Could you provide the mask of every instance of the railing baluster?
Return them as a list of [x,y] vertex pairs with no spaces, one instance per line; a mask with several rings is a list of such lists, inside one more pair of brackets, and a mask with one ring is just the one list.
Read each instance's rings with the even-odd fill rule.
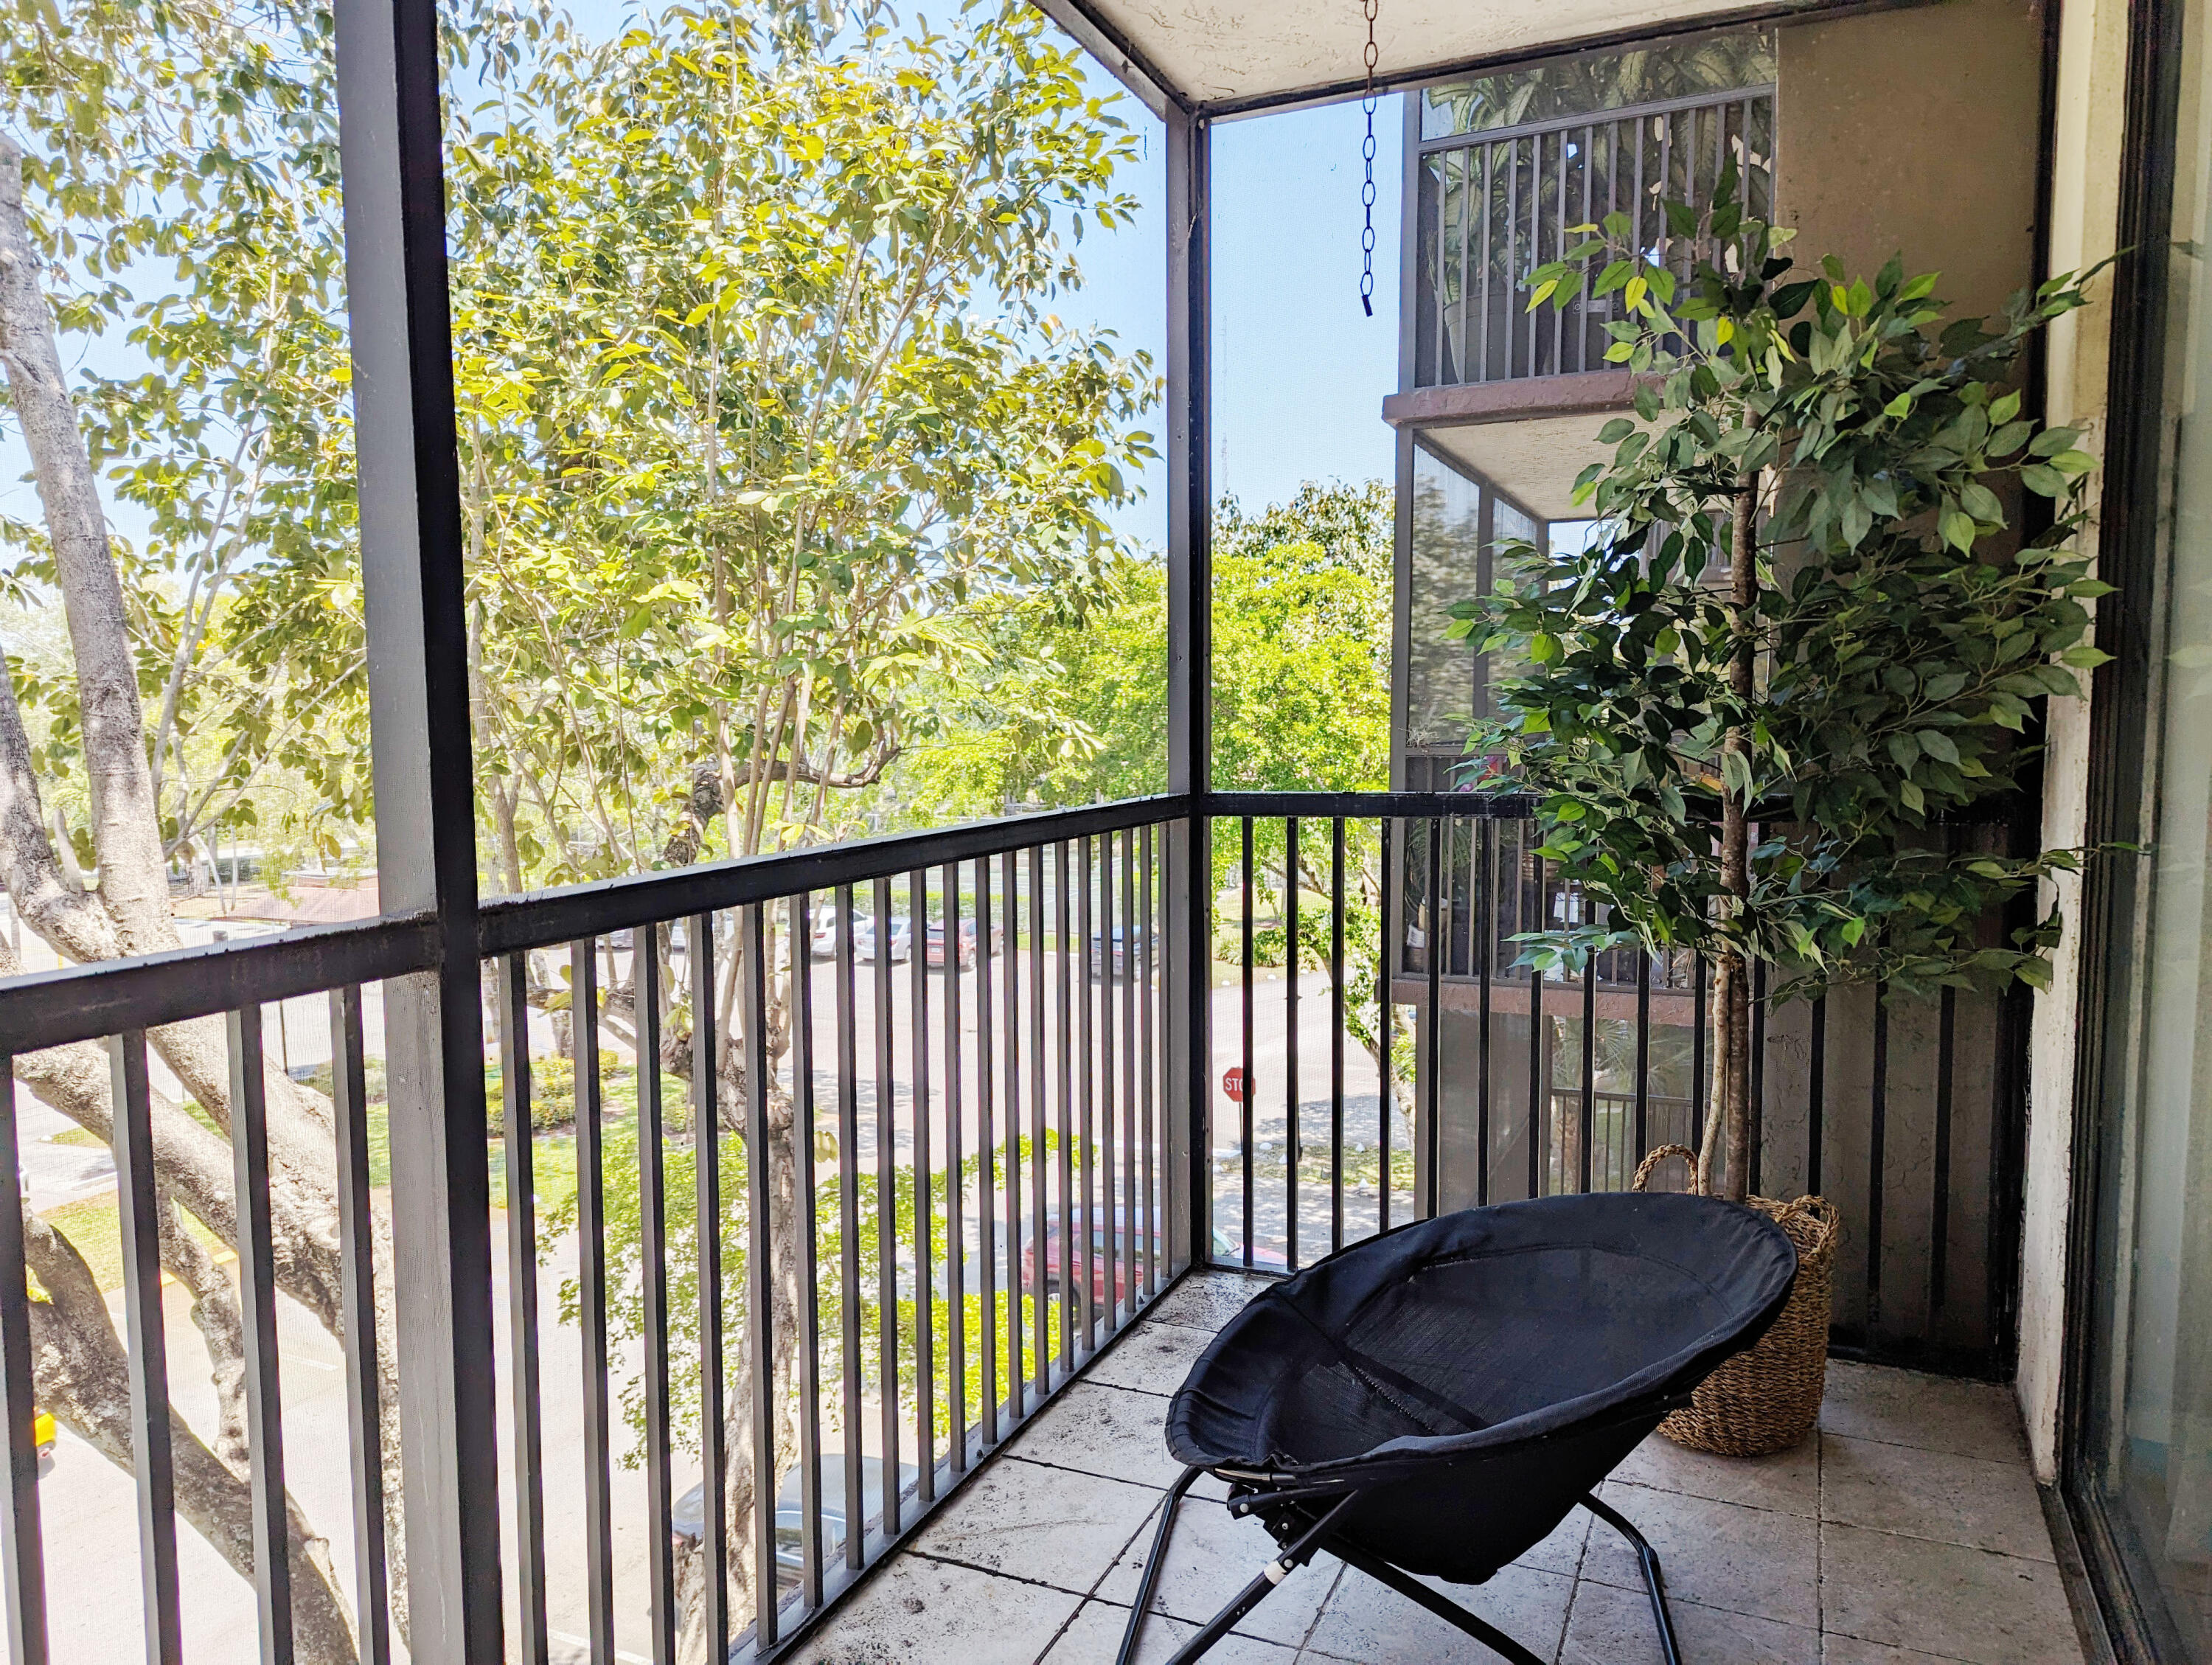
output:
[[797,1316],[799,1324],[800,1536],[802,1602],[810,1610],[821,1605],[825,1592],[822,1497],[821,1370],[821,1294],[816,1150],[817,1112],[815,1080],[811,893],[802,891],[787,900],[792,994],[790,1005],[799,1218],[804,1276],[800,1279]]
[[1426,926],[1424,939],[1427,994],[1423,1093],[1424,1152],[1426,1186],[1425,1215],[1434,1218],[1441,1211],[1441,1172],[1442,1145],[1440,1119],[1441,1030],[1441,975],[1449,938],[1447,902],[1443,892],[1443,842],[1448,821],[1434,816],[1428,822],[1428,869]]
[[966,1237],[962,1036],[961,1033],[959,867],[950,862],[942,869],[945,1066],[945,1106],[946,1141],[946,1298],[950,1318],[947,1352],[948,1406],[951,1413],[950,1455],[953,1474],[964,1474],[968,1467],[966,1362]]
[[1054,938],[1057,969],[1055,1057],[1057,1123],[1056,1203],[1060,1243],[1056,1276],[1060,1292],[1059,1357],[1062,1370],[1073,1370],[1078,1301],[1076,1232],[1079,1216],[1073,1200],[1075,1167],[1072,1018],[1070,891],[1070,850],[1066,841],[1054,844]]
[[1242,954],[1240,1093],[1239,1108],[1242,1160],[1242,1263],[1248,1271],[1255,1265],[1255,1107],[1256,1100],[1254,1034],[1255,975],[1254,927],[1255,887],[1254,822],[1249,816],[1240,819],[1241,936]]
[[1377,1139],[1379,1161],[1377,1233],[1387,1233],[1389,1228],[1392,1170],[1391,1128],[1395,1105],[1394,1068],[1394,983],[1399,959],[1401,931],[1394,933],[1394,921],[1401,915],[1404,876],[1393,864],[1393,821],[1386,817],[1380,822],[1381,905],[1379,909],[1376,1000],[1378,1007],[1377,1046],[1379,1065]]
[[294,1651],[292,1597],[275,1298],[275,1268],[270,1193],[269,1139],[260,1006],[251,1005],[231,1012],[228,1018],[231,1133],[239,1232],[238,1254],[252,1489],[256,1594],[262,1665],[289,1665]]
[[1051,1353],[1047,1287],[1050,1274],[1047,1247],[1047,1090],[1044,876],[1043,846],[1032,844],[1028,850],[1030,968],[1030,1196],[1031,1216],[1028,1261],[1031,1287],[1031,1340],[1035,1358],[1034,1395],[1039,1403],[1050,1390]]
[[1124,1307],[1125,1317],[1134,1314],[1139,1303],[1139,1218],[1137,1188],[1139,1162],[1137,1108],[1136,950],[1133,933],[1135,914],[1135,829],[1124,828],[1121,835],[1120,951],[1115,957],[1119,962],[1121,1021],[1121,1170]]
[[[593,1665],[613,1665],[613,1551],[606,1304],[605,1180],[599,1048],[595,1031],[588,1053],[577,1049],[574,1102],[577,1165],[578,1301],[581,1330],[587,1638]],[[646,945],[657,933],[652,926],[633,927],[632,982],[638,988],[653,971],[656,951]],[[527,1030],[515,1036],[516,1052],[527,1056]],[[636,1061],[641,1074],[649,1066],[641,1048]]]
[[1652,1146],[1649,1129],[1650,1012],[1650,955],[1640,943],[1636,948],[1637,981],[1633,1144],[1626,1166],[1632,1170]]
[[[1091,841],[1087,835],[1079,841],[1076,929],[1080,960],[1074,1073],[1079,1085],[1079,1150],[1081,1199],[1074,1225],[1081,1233],[1079,1298],[1085,1352],[1094,1352],[1097,1345],[1097,1294],[1096,1246],[1100,1230],[1095,1200],[1096,1163],[1094,1133],[1091,970]],[[1072,1267],[1075,1263],[1072,1239],[1065,1251]]]
[[[837,1194],[839,1227],[839,1296],[841,1328],[842,1437],[843,1441],[842,1552],[847,1568],[857,1571],[863,1565],[861,1545],[865,1506],[859,1434],[861,1423],[860,1357],[862,1323],[860,1273],[858,1071],[853,886],[842,885],[835,891],[835,1012],[836,1031]],[[757,1377],[755,1394],[763,1395],[763,1376]],[[802,1206],[811,1207],[811,1196],[802,1199]]]
[[1934,1162],[1932,1179],[1929,1285],[1929,1330],[1933,1340],[1934,1321],[1947,1303],[1954,1109],[1956,990],[1946,986],[1940,994]]
[[1292,816],[1285,822],[1285,1134],[1286,1263],[1293,1272],[1298,1267],[1298,1166],[1301,1143],[1298,1060],[1298,985],[1299,976],[1298,907],[1298,821]]
[[[362,994],[356,984],[330,991],[333,1115],[337,1146],[342,1274],[341,1306],[350,1467],[357,1631],[362,1665],[390,1665],[382,1403],[375,1329],[374,1222],[372,1210]],[[518,992],[501,981],[501,1026],[515,1022],[510,1000]],[[12,1289],[4,1254],[0,1244],[0,1284]],[[5,1325],[5,1293],[0,1290],[0,1325]]]
[[1109,831],[1098,839],[1098,924],[1091,945],[1098,969],[1091,985],[1098,1004],[1095,1035],[1097,1048],[1100,1199],[1093,1229],[1103,1248],[1103,1298],[1106,1329],[1110,1335],[1119,1326],[1122,1290],[1121,1248],[1117,1229],[1117,1171],[1115,979],[1116,949],[1114,884],[1116,865],[1115,836]]
[[1344,1242],[1345,1047],[1346,1024],[1344,975],[1346,921],[1346,830],[1344,817],[1332,817],[1330,884],[1331,897],[1329,968],[1331,990],[1330,1183],[1330,1252],[1341,1249]]
[[1491,1201],[1492,1127],[1492,1030],[1493,962],[1497,941],[1495,853],[1492,821],[1486,816],[1477,823],[1475,920],[1478,993],[1477,1058],[1476,1202],[1485,1206]]
[[936,1497],[935,1272],[929,1043],[929,1006],[927,950],[929,921],[927,874],[916,869],[908,878],[910,938],[908,1024],[913,1088],[911,1110],[915,1205],[914,1249],[916,1324],[915,1415],[919,1503],[926,1507]]
[[1765,1058],[1766,1031],[1766,969],[1764,962],[1754,962],[1752,970],[1749,1077],[1747,1111],[1748,1139],[1747,1158],[1747,1184],[1750,1193],[1759,1194],[1762,1183]]
[[979,1286],[983,1348],[981,1361],[981,1443],[987,1448],[996,1444],[999,1436],[1000,1330],[996,1235],[997,1142],[994,989],[993,986],[991,865],[988,858],[977,858],[973,865],[976,890],[976,1054],[978,1191],[976,1208]]
[[[518,1025],[503,1024],[501,1090],[508,1236],[507,1267],[513,1367],[512,1407],[517,1497],[519,1648],[525,1665],[545,1665],[548,1656],[538,1293],[538,1249],[535,1214],[532,1098],[527,1046],[517,1044]],[[571,945],[571,1024],[578,1079],[596,1069],[598,1010],[595,958],[590,940]],[[518,956],[509,956],[502,970],[511,987],[526,988],[526,969]]]
[[1866,1327],[1868,1341],[1875,1340],[1881,1326],[1883,1275],[1883,1236],[1886,1195],[1886,1150],[1889,1028],[1886,982],[1876,981],[1869,1130],[1868,1182],[1866,1212]]
[[[1583,995],[1582,1079],[1579,1113],[1579,1189],[1585,1194],[1595,1188],[1595,1042],[1597,958],[1595,951],[1587,957],[1582,969]],[[1578,898],[1578,913],[1595,913],[1586,890]],[[1595,926],[1595,918],[1583,918],[1583,924]]]
[[670,1332],[666,1251],[665,1130],[660,1066],[664,997],[659,926],[645,928],[647,963],[635,976],[639,1004],[636,1108],[641,1236],[641,1287],[646,1432],[647,1608],[653,1665],[674,1665],[677,1612],[672,1534],[672,1506],[670,1385],[667,1340]]
[[1708,1080],[1707,1071],[1708,1011],[1707,965],[1704,955],[1695,957],[1692,1036],[1692,1114],[1690,1147],[1702,1152],[1706,1109]]
[[[746,1095],[748,1340],[750,1346],[752,1464],[752,1521],[756,1646],[771,1646],[778,1638],[779,1596],[775,1545],[775,1404],[773,1392],[775,1340],[772,1197],[769,1114],[770,1054],[767,999],[766,922],[763,908],[755,903],[740,914],[740,1002]],[[854,1510],[848,1516],[848,1541],[856,1523]],[[849,929],[841,934],[841,944],[849,956]],[[850,1165],[849,1146],[840,1153],[841,1164]],[[846,924],[849,927],[849,892],[846,893]]]
[[713,914],[702,912],[691,921],[692,1079],[702,1398],[701,1435],[702,1510],[702,1549],[707,1571],[702,1597],[702,1626],[711,1660],[726,1659],[731,1640],[728,1607],[725,1371],[720,1241],[720,1129],[715,1077],[718,1063]]
[[1155,914],[1155,828],[1149,823],[1141,829],[1139,937],[1142,1065],[1140,1088],[1142,1128],[1145,1267],[1145,1293],[1148,1301],[1158,1293],[1159,1255],[1164,1246],[1155,1158],[1157,1139],[1154,1114],[1157,1037],[1154,938]]
[[874,1030],[876,1047],[876,1193],[878,1318],[878,1370],[882,1462],[879,1518],[886,1542],[899,1531],[901,1518],[900,1449],[901,1442],[896,1248],[896,1149],[895,1064],[893,1046],[894,939],[891,882],[887,875],[874,880]]
[[[12,1058],[0,1054],[0,1169],[11,1177],[17,1194],[0,1214],[0,1406],[6,1418],[9,1479],[8,1503],[0,1514],[0,1595],[6,1606],[9,1665],[46,1665],[48,1651],[43,1539],[39,1497],[39,1461],[35,1429],[36,1408],[30,1356],[30,1314],[27,1280],[16,1103]],[[362,1619],[365,1638],[368,1629],[367,1607]]]
[[141,1572],[149,1665],[179,1665],[182,1656],[174,1509],[174,1481],[157,1210],[162,1206],[156,1187],[152,1145],[150,1096],[143,1030],[131,1030],[110,1042],[114,1125],[112,1143],[121,1205],[119,1220],[125,1281],[124,1292]]
[[1002,958],[1005,1099],[1003,1112],[1005,1152],[1003,1188],[1005,1236],[1003,1247],[1006,1300],[1006,1398],[1011,1415],[1018,1419],[1023,1409],[1026,1370],[1024,1352],[1026,1330],[1024,1309],[1024,1285],[1021,1267],[1022,1138],[1019,982],[1020,978],[1018,875],[1016,853],[1010,850],[1000,854],[1000,917],[1007,940]]
[[[1545,975],[1541,966],[1531,965],[1529,977],[1528,1095],[1528,1194],[1531,1199],[1543,1194],[1547,1135],[1545,1121],[1550,1109],[1544,1090],[1548,1062],[1542,1004]],[[1532,859],[1540,912],[1539,928],[1548,928],[1550,922],[1549,893],[1543,860],[1539,856]],[[1525,852],[1528,849],[1528,835],[1524,828],[1520,848]]]
[[1823,1176],[1825,1110],[1825,1079],[1826,1014],[1826,997],[1824,992],[1812,1001],[1808,1115],[1808,1146],[1806,1189],[1808,1194],[1820,1195]]

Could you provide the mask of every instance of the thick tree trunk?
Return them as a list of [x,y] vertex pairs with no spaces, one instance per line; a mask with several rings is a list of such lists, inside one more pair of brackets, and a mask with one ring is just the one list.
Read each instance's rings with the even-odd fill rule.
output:
[[[1752,749],[1748,728],[1741,721],[1730,726],[1724,734],[1720,844],[1723,921],[1728,931],[1714,964],[1716,1036],[1711,1112],[1699,1158],[1699,1186],[1741,1201],[1748,1194],[1750,1157],[1750,987],[1741,930],[1751,895],[1749,790],[1738,790],[1730,776],[1748,780]],[[1755,529],[1759,484],[1756,472],[1740,483],[1731,518],[1729,690],[1740,710],[1748,708],[1755,690],[1759,588]],[[1717,1176],[1715,1156],[1723,1158]]]
[[[33,1377],[38,1402],[126,1472],[132,1463],[128,1359],[93,1275],[76,1250],[46,1222],[25,1209],[26,1257],[46,1298],[32,1303]],[[182,1418],[173,1412],[170,1421],[175,1468],[177,1511],[244,1577],[252,1579],[255,1564],[252,1496],[246,1477],[205,1446]],[[288,1499],[288,1533],[296,1656],[306,1665],[352,1665],[357,1656],[351,1619],[324,1540],[313,1533],[294,1500]]]
[[[20,712],[11,688],[0,691],[0,874],[24,916],[64,957],[84,962],[178,946],[127,614],[90,458],[61,368],[52,314],[40,285],[40,263],[24,209],[21,149],[0,134],[0,362],[37,482],[71,640],[100,872],[98,906],[70,885],[46,831]],[[333,1118],[329,1101],[301,1090],[280,1072],[268,1076],[270,1197],[278,1285],[339,1334],[341,1275]],[[158,1182],[235,1249],[236,1226],[228,1141],[210,1137],[179,1109],[156,1105],[155,1122]],[[149,1042],[191,1097],[222,1128],[228,1129],[228,1058],[222,1024],[209,1018],[149,1032]],[[378,1358],[388,1406],[397,1406],[397,1362],[391,1347],[388,1243],[380,1243]],[[84,1109],[79,1117],[106,1115],[105,1088],[89,1100],[52,1069],[44,1071],[46,1085]],[[386,1492],[395,1529],[401,1493],[395,1419],[384,1441]],[[395,1617],[404,1616],[402,1534],[391,1534]],[[42,1066],[18,1059],[17,1067],[38,1091]]]
[[0,359],[7,368],[10,400],[36,478],[73,649],[103,902],[130,953],[174,946],[158,815],[146,751],[143,717],[120,581],[112,555],[92,464],[60,364],[51,313],[40,283],[40,259],[24,212],[21,149],[0,134]]

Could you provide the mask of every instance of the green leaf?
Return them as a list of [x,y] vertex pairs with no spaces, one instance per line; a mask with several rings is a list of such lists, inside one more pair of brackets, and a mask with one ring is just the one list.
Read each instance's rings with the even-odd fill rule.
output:
[[1939,516],[1939,530],[1945,544],[1963,552],[1971,552],[1978,533],[1975,518],[1960,508],[1948,506]]
[[1962,507],[1978,521],[2000,526],[2006,523],[2002,506],[1992,491],[1978,483],[1970,482],[1961,486],[1960,495]]
[[1955,765],[1960,761],[1957,747],[1949,736],[1937,730],[1923,730],[1917,735],[1918,748],[1926,755],[1945,763]]

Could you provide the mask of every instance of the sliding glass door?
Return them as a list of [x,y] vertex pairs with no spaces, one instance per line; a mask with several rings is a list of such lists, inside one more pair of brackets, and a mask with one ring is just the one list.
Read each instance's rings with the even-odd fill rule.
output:
[[2209,0],[2173,0],[2179,9],[2154,58],[2164,77],[2151,178],[2171,182],[2170,203],[2153,204],[2142,246],[2151,268],[2142,327],[2153,332],[2136,388],[2113,387],[2116,410],[2159,388],[2158,408],[2136,410],[2137,465],[2113,485],[2129,493],[2124,546],[2111,550],[2107,564],[2132,563],[2114,604],[2131,610],[2137,651],[2115,667],[2117,833],[2143,847],[2141,855],[2112,857],[2112,907],[2106,917],[2101,1079],[2096,1083],[2092,1275],[2081,1281],[2071,1497],[2120,1630],[2154,1660],[2212,1665],[2212,224],[2206,196],[2212,148],[2205,39]]

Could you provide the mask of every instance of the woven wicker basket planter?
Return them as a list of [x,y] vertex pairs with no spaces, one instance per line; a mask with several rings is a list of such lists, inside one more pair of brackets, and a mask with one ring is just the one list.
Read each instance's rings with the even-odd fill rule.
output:
[[[1697,1389],[1692,1405],[1665,1419],[1660,1431],[1680,1445],[1729,1455],[1755,1456],[1791,1449],[1813,1431],[1824,1394],[1831,1308],[1831,1271],[1841,1226],[1837,1210],[1824,1199],[1808,1196],[1787,1202],[1753,1197],[1747,1204],[1779,1224],[1798,1249],[1799,1266],[1789,1299],[1772,1327],[1753,1347],[1726,1362]],[[1680,1145],[1652,1150],[1639,1166],[1633,1188],[1643,1190],[1653,1169],[1671,1156],[1681,1156],[1695,1169],[1695,1154]]]

